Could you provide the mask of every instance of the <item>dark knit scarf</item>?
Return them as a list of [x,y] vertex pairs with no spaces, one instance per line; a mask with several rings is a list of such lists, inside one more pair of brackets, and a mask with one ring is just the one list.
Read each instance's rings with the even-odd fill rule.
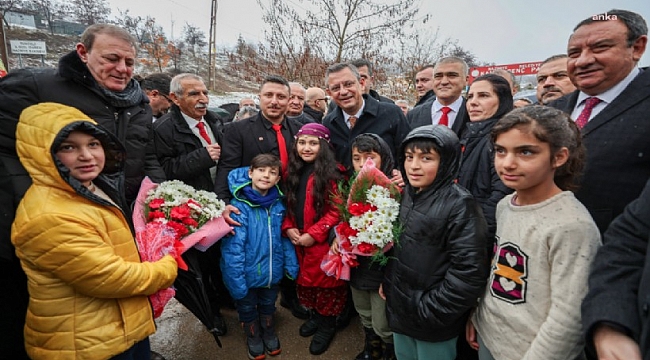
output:
[[102,93],[108,100],[111,105],[116,108],[125,108],[133,106],[141,103],[145,95],[140,86],[138,82],[133,79],[131,79],[128,85],[123,91],[119,92],[109,90],[97,84],[97,86]]
[[279,191],[275,186],[268,190],[267,194],[263,196],[249,184],[242,188],[243,197],[245,198],[253,204],[258,205],[264,208],[269,208],[279,197]]

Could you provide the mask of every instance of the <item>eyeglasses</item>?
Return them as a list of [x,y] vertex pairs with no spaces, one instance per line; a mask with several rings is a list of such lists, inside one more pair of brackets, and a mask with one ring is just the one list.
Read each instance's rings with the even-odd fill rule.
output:
[[173,102],[168,96],[164,94],[159,92],[159,94],[165,98],[168,102],[170,105],[174,103]]
[[353,88],[358,84],[356,83],[358,82],[349,80],[342,83],[330,86],[329,90],[334,93],[338,93],[341,89],[341,87],[346,88],[344,89],[349,90]]

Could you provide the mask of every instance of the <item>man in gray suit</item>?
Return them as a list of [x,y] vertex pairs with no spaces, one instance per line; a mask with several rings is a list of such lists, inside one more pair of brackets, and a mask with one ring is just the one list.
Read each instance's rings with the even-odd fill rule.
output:
[[468,119],[465,115],[466,113],[466,104],[465,100],[461,95],[464,88],[466,87],[468,78],[468,65],[463,59],[451,56],[440,59],[436,64],[433,71],[433,90],[435,94],[435,99],[432,99],[412,109],[407,115],[407,120],[411,129],[424,125],[441,124],[446,125],[452,129],[459,137]]
[[639,196],[650,174],[650,71],[638,68],[638,62],[644,53],[648,38],[646,21],[638,14],[624,10],[611,10],[603,14],[591,16],[578,24],[569,39],[567,50],[568,58],[567,68],[569,75],[577,90],[548,104],[570,114],[580,128],[587,151],[586,169],[576,196],[587,207],[602,233],[610,222],[623,211],[626,205]]

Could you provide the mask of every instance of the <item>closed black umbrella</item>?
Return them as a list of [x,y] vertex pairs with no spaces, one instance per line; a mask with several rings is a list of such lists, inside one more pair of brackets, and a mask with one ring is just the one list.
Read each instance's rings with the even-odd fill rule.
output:
[[188,266],[188,270],[186,271],[179,269],[177,278],[174,284],[176,291],[175,298],[189,310],[205,325],[208,330],[213,336],[219,347],[223,347],[215,329],[214,315],[211,308],[209,299],[204,286],[205,281],[201,270],[198,257],[200,256],[199,250],[192,248],[185,252],[182,256]]

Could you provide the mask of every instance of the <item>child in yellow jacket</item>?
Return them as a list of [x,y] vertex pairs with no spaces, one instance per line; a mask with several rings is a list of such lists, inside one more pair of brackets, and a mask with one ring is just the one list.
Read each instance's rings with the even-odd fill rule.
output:
[[21,162],[31,177],[33,182],[18,207],[12,229],[12,241],[27,277],[30,298],[25,327],[25,343],[28,355],[33,359],[106,359],[123,356],[133,359],[148,360],[150,355],[148,336],[155,332],[152,309],[147,296],[172,285],[177,273],[177,262],[169,255],[154,263],[142,263],[127,217],[128,209],[124,204],[123,166],[126,156],[124,148],[116,138],[75,108],[53,103],[43,103],[26,108],[20,117],[16,133],[16,149]]

